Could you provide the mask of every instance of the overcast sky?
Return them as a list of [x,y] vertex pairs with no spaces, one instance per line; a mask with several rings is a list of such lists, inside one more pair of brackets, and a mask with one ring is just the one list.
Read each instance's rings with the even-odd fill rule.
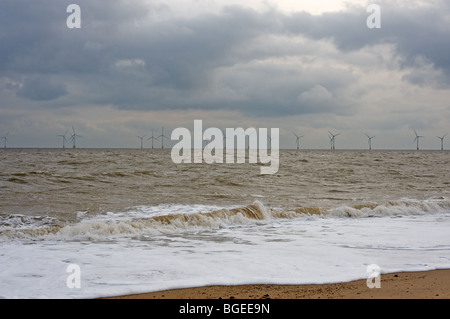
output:
[[[78,142],[78,147],[139,147],[140,141],[135,135],[159,135],[163,125],[167,136],[177,127],[193,128],[194,119],[202,119],[205,127],[279,127],[281,148],[295,148],[295,133],[303,135],[302,148],[329,149],[328,131],[341,134],[336,140],[336,148],[367,148],[368,141],[364,134],[376,135],[372,148],[393,149],[413,149],[414,129],[426,138],[420,141],[423,149],[438,149],[441,143],[436,137],[450,132],[450,1],[441,0],[319,1],[272,1],[179,0],[163,1],[137,0],[35,0],[0,0],[0,137],[9,132],[8,142],[10,147],[60,147],[62,140],[57,136],[73,126],[82,137]],[[72,2],[81,7],[81,29],[68,29],[66,8]],[[381,9],[381,29],[368,29],[366,22],[370,14],[366,10],[369,3],[377,3]]]

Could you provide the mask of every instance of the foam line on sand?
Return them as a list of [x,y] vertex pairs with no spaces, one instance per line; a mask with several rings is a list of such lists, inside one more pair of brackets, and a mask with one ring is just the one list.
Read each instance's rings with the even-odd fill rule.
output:
[[366,279],[342,283],[311,285],[271,285],[267,284],[253,285],[221,286],[213,286],[168,290],[141,294],[112,297],[123,299],[220,299],[292,299],[450,299],[450,269],[419,272],[406,272],[385,274],[381,275],[381,288],[368,288]]

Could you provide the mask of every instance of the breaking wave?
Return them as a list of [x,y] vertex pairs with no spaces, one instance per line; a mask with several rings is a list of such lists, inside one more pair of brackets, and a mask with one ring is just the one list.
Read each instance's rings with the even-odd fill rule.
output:
[[139,216],[125,217],[126,213],[117,214],[112,213],[102,217],[84,218],[77,222],[65,225],[60,225],[53,219],[46,217],[28,217],[20,215],[0,217],[0,239],[5,240],[17,238],[35,239],[78,240],[109,240],[120,237],[133,236],[149,236],[174,233],[186,231],[216,230],[221,228],[263,224],[275,220],[299,218],[361,218],[418,215],[440,213],[450,213],[450,200],[443,198],[433,198],[428,200],[406,200],[393,201],[381,204],[368,204],[352,206],[341,206],[329,209],[317,207],[299,207],[287,210],[267,207],[259,201],[247,206],[229,209],[218,209],[208,212],[202,212],[197,210],[177,213],[170,213],[154,216]]

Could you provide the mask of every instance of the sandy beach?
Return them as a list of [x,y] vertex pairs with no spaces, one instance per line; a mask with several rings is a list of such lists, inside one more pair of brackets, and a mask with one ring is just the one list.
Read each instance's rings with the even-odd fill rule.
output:
[[124,299],[239,299],[446,299],[450,298],[450,270],[435,270],[422,272],[408,272],[385,274],[381,275],[381,288],[368,288],[366,280],[360,280],[343,283],[316,285],[249,285],[227,286],[212,286],[170,290],[141,294],[121,296],[111,298]]

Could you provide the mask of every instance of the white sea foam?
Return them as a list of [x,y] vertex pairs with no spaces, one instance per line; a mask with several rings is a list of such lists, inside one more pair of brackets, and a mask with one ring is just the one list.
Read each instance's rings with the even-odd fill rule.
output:
[[417,215],[441,213],[450,211],[450,200],[443,198],[433,198],[425,200],[417,200],[404,198],[406,199],[379,204],[360,205],[355,207],[345,206],[329,209],[325,215],[329,215],[335,217],[372,217],[376,216],[380,217],[385,216],[404,216]]
[[[255,206],[265,212],[257,220],[238,213],[227,220],[218,218],[221,228],[216,225],[188,225],[179,220],[174,226],[177,230],[151,234],[149,225],[145,223],[139,228],[124,216],[109,215],[109,222],[103,215],[99,220],[87,219],[69,227],[62,228],[58,233],[42,237],[38,240],[20,239],[4,242],[0,247],[2,266],[0,270],[0,298],[88,298],[203,285],[263,283],[295,284],[335,282],[367,278],[366,267],[370,264],[379,264],[383,273],[398,271],[416,271],[450,267],[450,244],[448,233],[450,226],[450,211],[445,199],[424,201],[403,200],[397,203],[359,208],[365,215],[348,218],[347,208],[338,208],[345,211],[344,215],[331,213],[319,214],[304,214],[295,218],[279,218],[263,206]],[[66,271],[69,264],[79,264],[81,272],[81,289],[69,289],[65,283],[69,275]],[[197,216],[205,207],[192,207],[189,216]],[[374,213],[378,213],[377,218],[370,218]],[[185,211],[176,206],[176,212]],[[139,214],[148,209],[140,208]],[[216,212],[215,208],[207,213]],[[393,210],[394,214],[386,213]]]
[[52,218],[44,217],[34,217],[13,215],[3,219],[0,229],[0,235],[4,240],[16,238],[66,240],[113,240],[120,237],[149,236],[211,230],[248,225],[259,225],[280,219],[305,219],[313,217],[320,218],[357,218],[424,215],[445,213],[450,211],[450,200],[443,198],[434,198],[426,200],[419,200],[405,199],[379,204],[369,204],[354,206],[341,206],[330,209],[325,209],[317,207],[301,207],[289,210],[266,207],[263,203],[257,201],[248,206],[223,208],[217,206],[199,205],[174,205],[138,206],[124,212],[109,212],[105,214],[90,216],[80,213],[79,220],[74,223],[63,225],[56,224]]

